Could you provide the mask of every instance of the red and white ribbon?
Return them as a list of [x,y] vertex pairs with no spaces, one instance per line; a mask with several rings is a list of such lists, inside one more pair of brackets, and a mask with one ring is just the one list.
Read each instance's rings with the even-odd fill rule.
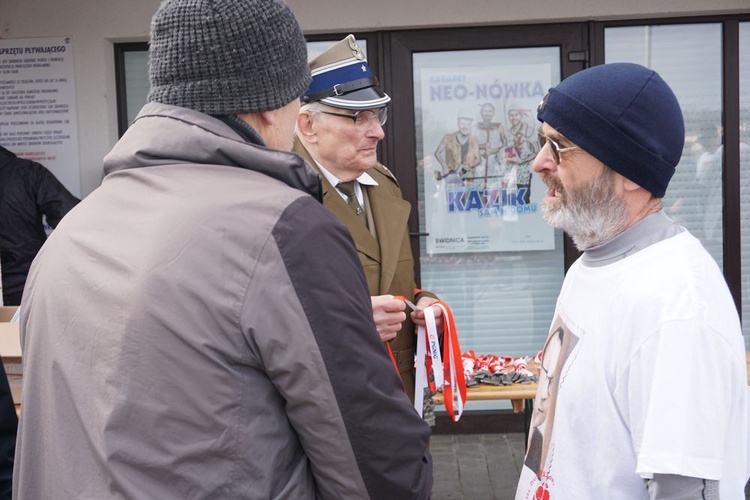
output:
[[[422,417],[424,390],[430,385],[429,374],[433,375],[436,388],[442,388],[444,396],[444,404],[448,413],[454,421],[458,421],[463,411],[466,400],[466,382],[464,374],[464,367],[454,319],[450,308],[441,300],[424,309],[425,319],[425,326],[419,326],[417,333],[416,375],[415,398],[415,408]],[[433,306],[441,309],[444,321],[443,344],[443,352],[441,356]]]

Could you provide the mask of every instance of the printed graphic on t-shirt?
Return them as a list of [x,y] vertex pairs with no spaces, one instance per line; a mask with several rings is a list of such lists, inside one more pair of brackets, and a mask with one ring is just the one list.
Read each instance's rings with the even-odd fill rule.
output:
[[555,478],[549,473],[554,454],[554,447],[551,443],[556,400],[561,383],[560,379],[563,368],[579,339],[564,322],[559,315],[553,323],[544,347],[540,366],[538,387],[531,419],[528,445],[517,498],[532,500],[542,499],[549,500],[554,497],[551,493]]

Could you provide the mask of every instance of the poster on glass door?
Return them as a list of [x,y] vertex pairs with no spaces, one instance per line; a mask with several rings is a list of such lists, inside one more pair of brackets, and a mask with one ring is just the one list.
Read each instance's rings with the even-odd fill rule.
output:
[[554,249],[554,231],[542,219],[540,203],[546,193],[546,187],[532,168],[532,163],[540,148],[538,138],[540,124],[536,119],[536,107],[551,86],[549,64],[521,64],[498,67],[426,68],[419,76],[421,82],[422,141],[425,156],[422,161],[425,204],[427,254],[537,250]]

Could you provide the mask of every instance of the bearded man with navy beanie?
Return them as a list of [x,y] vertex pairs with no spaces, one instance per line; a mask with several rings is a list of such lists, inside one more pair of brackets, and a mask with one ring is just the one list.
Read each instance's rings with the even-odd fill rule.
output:
[[614,62],[578,72],[551,89],[538,108],[542,148],[532,166],[549,188],[541,206],[546,222],[567,232],[583,254],[568,270],[558,299],[550,335],[563,331],[561,349],[551,350],[558,359],[541,361],[543,366],[555,366],[553,373],[539,373],[547,379],[543,393],[538,394],[535,407],[546,413],[529,435],[533,437],[520,478],[515,499],[549,498],[568,499],[743,499],[748,475],[748,395],[745,350],[737,311],[720,269],[695,237],[663,213],[661,200],[678,165],[684,142],[684,122],[677,98],[657,72],[636,64]]
[[321,203],[320,181],[308,165],[291,150],[300,97],[310,82],[305,39],[291,10],[282,0],[165,0],[151,21],[149,101],[104,161],[104,182],[64,218],[33,263],[24,298],[20,323],[24,361],[24,382],[13,491],[17,499],[423,499],[431,495],[432,475],[428,425],[416,414],[380,341],[373,318],[366,280],[349,231]]

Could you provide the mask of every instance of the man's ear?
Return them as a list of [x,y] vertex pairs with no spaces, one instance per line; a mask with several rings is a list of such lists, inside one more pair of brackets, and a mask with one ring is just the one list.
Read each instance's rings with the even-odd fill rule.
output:
[[299,113],[297,119],[297,133],[298,137],[308,143],[313,144],[318,142],[318,138],[314,128],[314,121],[310,113],[302,111],[304,112]]
[[276,113],[276,110],[266,110],[268,111],[263,111],[258,114],[262,122],[266,126],[273,126],[276,122],[278,113]]
[[271,110],[258,113],[250,113],[238,114],[238,117],[250,126],[263,137],[265,133],[275,122],[277,118],[276,117],[275,110]]

